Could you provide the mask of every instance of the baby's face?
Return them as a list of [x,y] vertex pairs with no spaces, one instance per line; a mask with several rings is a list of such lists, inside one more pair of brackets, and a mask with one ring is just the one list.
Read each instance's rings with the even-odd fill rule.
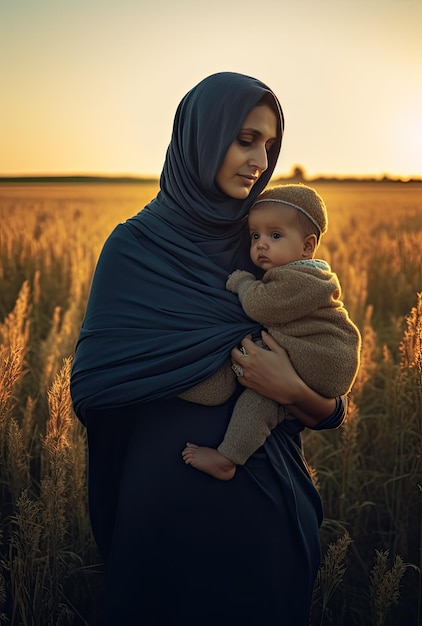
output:
[[249,215],[249,227],[251,242],[250,255],[254,264],[264,270],[284,265],[293,261],[308,258],[305,247],[304,235],[297,220],[296,209],[279,203],[268,202],[258,204],[256,208],[252,209]]

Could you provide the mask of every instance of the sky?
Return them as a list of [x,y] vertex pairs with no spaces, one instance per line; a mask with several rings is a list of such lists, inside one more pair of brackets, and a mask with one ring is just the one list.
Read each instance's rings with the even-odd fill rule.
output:
[[422,177],[422,0],[181,0],[0,0],[0,175],[53,174],[160,175],[176,108],[184,94],[207,75],[222,71],[234,71],[253,76],[268,84],[279,97],[286,120],[286,133],[275,174],[289,173],[298,164],[309,175]]

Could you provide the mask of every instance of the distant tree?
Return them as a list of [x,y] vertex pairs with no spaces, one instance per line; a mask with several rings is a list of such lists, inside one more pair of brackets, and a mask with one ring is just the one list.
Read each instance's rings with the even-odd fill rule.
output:
[[299,165],[297,165],[292,168],[291,180],[298,182],[301,182],[305,180],[306,176],[305,171],[303,167]]

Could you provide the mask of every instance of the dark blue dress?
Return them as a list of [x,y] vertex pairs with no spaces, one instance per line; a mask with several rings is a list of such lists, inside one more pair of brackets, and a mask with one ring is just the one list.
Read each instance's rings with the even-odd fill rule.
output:
[[[87,419],[90,448],[90,509],[94,533],[107,565],[106,604],[106,623],[111,626],[191,626],[224,626],[261,625],[307,626],[313,582],[320,560],[318,530],[322,517],[320,498],[309,477],[301,450],[299,426],[296,422],[285,422],[278,426],[263,446],[237,471],[232,481],[219,481],[183,463],[181,452],[187,440],[214,447],[221,441],[235,400],[222,407],[207,407],[173,399],[128,407],[123,410],[92,412]],[[344,406],[340,404],[336,413],[326,424],[328,428],[342,422]]]

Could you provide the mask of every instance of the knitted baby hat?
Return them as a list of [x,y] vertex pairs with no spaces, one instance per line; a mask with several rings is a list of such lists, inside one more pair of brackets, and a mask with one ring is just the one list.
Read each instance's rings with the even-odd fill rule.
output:
[[267,189],[259,195],[252,208],[254,208],[257,204],[265,202],[275,202],[291,206],[300,211],[308,217],[318,229],[321,236],[327,231],[328,223],[328,219],[326,206],[322,198],[314,189],[303,184],[288,184],[275,186]]

